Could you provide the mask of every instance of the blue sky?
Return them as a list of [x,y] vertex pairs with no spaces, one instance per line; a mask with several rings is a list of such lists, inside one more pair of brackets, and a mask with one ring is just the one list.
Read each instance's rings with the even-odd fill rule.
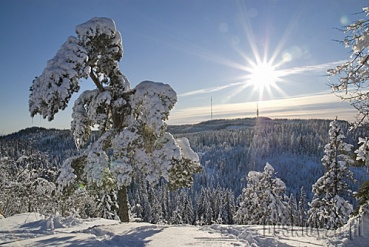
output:
[[[133,87],[143,80],[151,80],[170,84],[179,95],[178,102],[170,117],[169,124],[194,123],[210,119],[210,101],[212,97],[214,118],[255,117],[256,104],[259,100],[260,115],[275,118],[338,118],[351,120],[355,113],[347,104],[342,102],[330,92],[325,75],[326,70],[349,57],[349,50],[332,40],[344,38],[344,34],[335,29],[365,16],[356,14],[369,2],[358,0],[259,0],[156,0],[61,0],[2,0],[0,12],[0,32],[2,36],[0,48],[0,73],[2,77],[0,85],[0,134],[5,134],[32,126],[69,128],[71,119],[71,107],[59,113],[51,123],[37,116],[32,119],[28,112],[29,89],[34,78],[42,73],[45,66],[69,36],[75,36],[75,26],[96,16],[112,18],[123,37],[124,56],[120,63],[121,70],[129,79]],[[248,69],[258,58],[279,66],[275,68],[281,75],[275,86],[261,92],[244,81],[251,74]],[[92,88],[93,84],[89,80],[81,82],[82,89]]]

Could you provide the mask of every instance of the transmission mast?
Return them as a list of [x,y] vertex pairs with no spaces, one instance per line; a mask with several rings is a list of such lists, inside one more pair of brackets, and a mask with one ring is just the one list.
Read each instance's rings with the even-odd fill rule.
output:
[[212,95],[211,97],[211,121],[213,119],[213,115],[212,102]]

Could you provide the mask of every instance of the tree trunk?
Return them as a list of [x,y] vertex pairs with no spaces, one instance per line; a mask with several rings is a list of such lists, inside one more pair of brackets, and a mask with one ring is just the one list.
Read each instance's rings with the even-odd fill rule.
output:
[[127,190],[126,186],[122,186],[118,191],[118,203],[119,207],[118,214],[119,217],[121,222],[129,222],[129,216],[128,203]]

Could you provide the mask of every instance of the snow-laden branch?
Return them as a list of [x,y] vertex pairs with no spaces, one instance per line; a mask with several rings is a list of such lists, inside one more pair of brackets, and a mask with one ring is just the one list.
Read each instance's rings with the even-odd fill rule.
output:
[[174,106],[177,100],[176,92],[167,84],[159,83],[155,83],[148,81],[144,81],[139,84],[135,87],[136,91],[134,98],[132,100],[132,108],[133,114],[137,121],[143,125],[147,126],[152,131],[155,136],[159,136],[166,127],[164,121],[168,119],[169,113]]
[[109,112],[111,100],[111,96],[109,91],[101,91],[97,89],[95,90],[87,90],[81,94],[75,102],[72,115],[73,120],[71,124],[71,127],[77,148],[81,148],[87,141],[89,137],[91,132],[91,128],[97,125],[101,128],[105,128],[109,120]]
[[[71,36],[60,48],[54,58],[49,61],[42,74],[33,81],[29,103],[29,110],[32,116],[39,114],[51,121],[59,110],[65,109],[73,93],[78,92],[80,87],[79,83],[79,79],[90,76],[99,90],[104,91],[104,84],[118,84],[125,89],[129,89],[129,82],[121,74],[118,67],[118,62],[121,58],[123,54],[123,49],[121,35],[116,29],[114,21],[107,18],[95,18],[76,27],[78,38]],[[100,75],[109,79],[102,81],[99,80]]]
[[[334,92],[343,100],[349,102],[352,106],[358,110],[357,119],[357,125],[359,125],[363,122],[368,121],[369,106],[368,102],[369,94],[369,36],[369,20],[361,19],[345,27],[344,31],[347,35],[343,42],[346,48],[351,48],[351,56],[349,60],[343,64],[328,70],[327,72],[330,77],[334,76],[338,78],[337,82],[331,82],[329,84]],[[369,8],[362,8],[367,17],[369,13]]]
[[54,58],[48,61],[47,65],[42,74],[34,80],[31,89],[31,93],[29,101],[29,110],[32,117],[38,113],[42,115],[45,119],[47,117],[49,121],[53,120],[55,114],[61,109],[65,109],[72,94],[80,89],[78,80],[81,78],[87,78],[90,68],[91,67],[86,66],[86,61],[89,59],[85,49],[78,44],[78,40],[74,37],[69,37],[67,41],[62,46],[57,53]]

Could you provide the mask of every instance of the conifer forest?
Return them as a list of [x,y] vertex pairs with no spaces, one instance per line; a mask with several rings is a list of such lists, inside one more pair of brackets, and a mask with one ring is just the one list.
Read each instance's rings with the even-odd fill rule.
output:
[[[367,172],[358,159],[358,137],[366,135],[364,127],[351,130],[348,122],[335,120],[287,120],[260,117],[230,120],[213,120],[192,125],[168,126],[168,131],[177,138],[186,137],[194,151],[199,155],[201,170],[194,175],[193,187],[175,188],[162,179],[156,184],[149,184],[142,173],[136,172],[130,184],[127,188],[130,219],[152,223],[205,225],[218,224],[284,224],[300,226],[328,227],[335,228],[342,226],[359,205],[360,201],[355,198],[359,189],[368,178]],[[70,131],[34,127],[0,137],[0,211],[6,217],[25,212],[38,212],[45,215],[59,213],[63,216],[74,216],[83,218],[96,217],[111,219],[118,219],[117,185],[114,180],[106,180],[101,184],[89,184],[82,179],[67,187],[61,188],[57,181],[63,161],[84,151],[77,149]],[[332,198],[339,198],[342,208],[335,208],[342,217],[333,219],[318,216],[323,213],[320,209],[322,202],[331,205]],[[333,186],[328,186],[335,178],[338,184],[336,194],[330,197]],[[99,133],[92,132],[89,142],[93,142]],[[332,168],[330,160],[336,160],[340,167]],[[334,178],[328,175],[335,174]]]

